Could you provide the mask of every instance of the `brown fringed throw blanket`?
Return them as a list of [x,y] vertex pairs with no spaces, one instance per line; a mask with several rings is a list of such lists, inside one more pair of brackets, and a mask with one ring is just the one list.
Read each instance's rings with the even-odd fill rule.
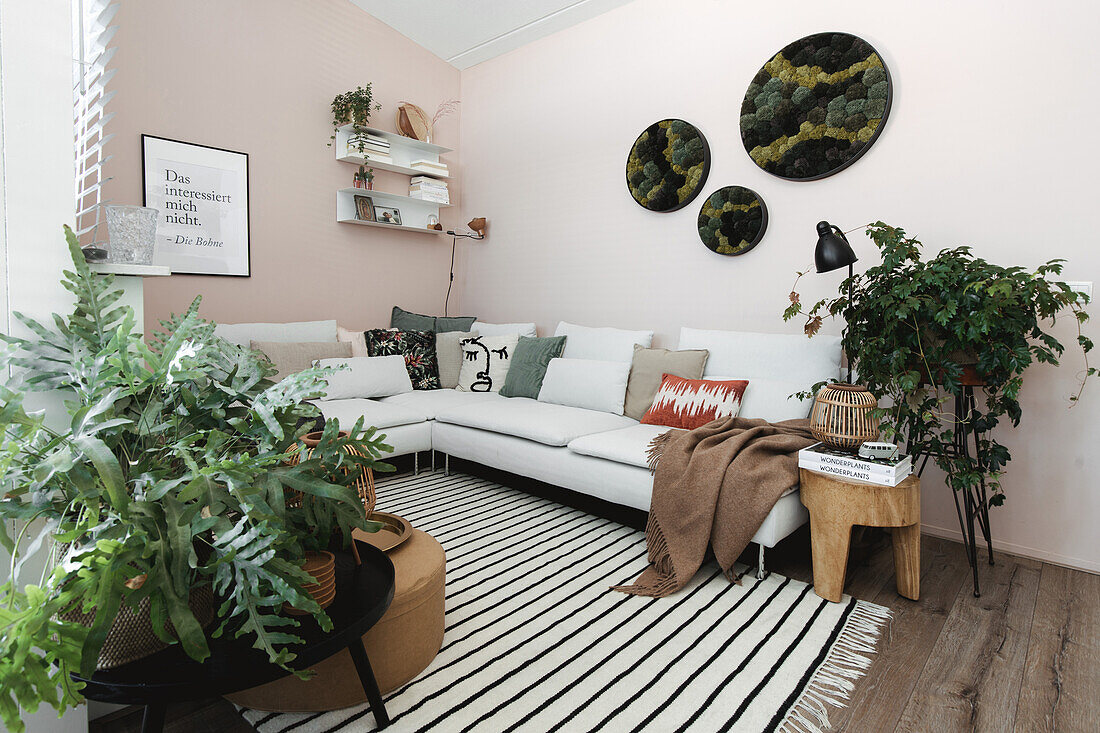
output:
[[613,587],[626,593],[659,597],[670,595],[688,583],[702,564],[709,543],[725,575],[733,581],[733,565],[780,497],[789,489],[798,485],[797,451],[816,442],[809,430],[809,420],[790,420],[772,424],[761,419],[723,418],[691,431],[672,430],[654,439],[650,448],[650,466],[655,475],[646,535],[650,565],[632,585]]

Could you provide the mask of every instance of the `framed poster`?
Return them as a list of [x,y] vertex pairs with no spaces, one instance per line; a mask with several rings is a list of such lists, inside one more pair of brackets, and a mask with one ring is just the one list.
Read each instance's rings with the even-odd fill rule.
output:
[[173,274],[226,275],[248,277],[250,272],[248,154],[142,134],[142,154],[144,205],[159,210],[153,263],[170,267]]

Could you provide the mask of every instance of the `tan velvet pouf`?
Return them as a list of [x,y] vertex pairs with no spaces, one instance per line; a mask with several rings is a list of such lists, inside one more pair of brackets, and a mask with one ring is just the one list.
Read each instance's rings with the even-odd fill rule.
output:
[[[411,538],[387,553],[395,568],[395,590],[393,602],[383,618],[362,638],[382,694],[394,690],[414,678],[433,660],[441,647],[444,633],[444,602],[445,554],[439,543],[427,533],[413,529]],[[292,675],[261,686],[226,696],[233,703],[257,710],[277,712],[312,712],[338,709],[366,703],[366,698],[349,653],[345,650],[313,667],[316,675],[306,682]]]

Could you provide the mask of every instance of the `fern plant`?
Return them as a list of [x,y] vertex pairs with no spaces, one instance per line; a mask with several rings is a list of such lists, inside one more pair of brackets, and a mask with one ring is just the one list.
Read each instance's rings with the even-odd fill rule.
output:
[[[360,420],[342,435],[335,421],[326,422],[322,441],[308,460],[291,465],[298,438],[320,414],[308,401],[324,395],[327,369],[310,369],[273,383],[274,367],[259,353],[240,348],[214,335],[214,325],[198,317],[199,298],[183,314],[162,322],[163,330],[147,345],[135,330],[133,310],[120,304],[122,292],[111,278],[91,274],[71,229],[64,228],[75,271],[65,271],[63,283],[77,298],[73,314],[47,325],[15,313],[32,337],[3,336],[0,368],[12,367],[13,376],[0,387],[0,540],[13,558],[9,582],[0,587],[0,718],[10,731],[23,731],[21,715],[45,702],[62,712],[82,699],[69,673],[91,674],[120,605],[147,602],[154,631],[167,643],[179,643],[189,656],[201,661],[209,655],[208,633],[250,637],[272,663],[291,670],[297,620],[279,613],[285,601],[309,612],[326,631],[332,622],[302,586],[315,580],[301,569],[306,550],[325,548],[338,536],[348,543],[353,527],[374,530],[353,485],[364,469],[394,470],[377,459],[392,448]],[[68,424],[62,427],[22,407],[26,391],[61,390],[67,395]],[[220,601],[212,628],[204,629],[188,604],[192,589],[209,584]],[[23,564],[38,552],[50,555],[37,582],[21,584]],[[88,627],[62,619],[74,611],[95,615]],[[287,507],[284,490],[303,492],[307,500]]]

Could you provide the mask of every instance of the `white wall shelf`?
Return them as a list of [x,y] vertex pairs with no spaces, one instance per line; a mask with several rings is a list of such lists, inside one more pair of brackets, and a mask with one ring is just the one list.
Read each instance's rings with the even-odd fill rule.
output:
[[337,161],[358,165],[365,165],[378,169],[413,176],[422,175],[443,180],[449,179],[449,175],[411,168],[410,164],[417,160],[426,160],[439,163],[439,155],[451,151],[451,149],[406,137],[399,134],[368,127],[360,128],[368,133],[385,138],[390,144],[390,156],[392,163],[369,160],[353,148],[348,150],[348,140],[353,131],[353,125],[345,125],[337,129],[334,145]]
[[403,225],[388,224],[375,221],[367,221],[350,218],[337,218],[338,223],[352,224],[368,226],[372,226],[389,229],[414,232],[425,234],[440,235],[445,231],[428,229],[425,227],[418,227]]
[[[353,222],[359,224],[377,224],[383,227],[400,228],[412,231],[439,231],[427,229],[428,218],[433,215],[438,219],[441,206],[446,206],[437,203],[379,191],[356,188],[346,188],[336,191],[337,221],[342,222]],[[370,198],[376,208],[380,206],[399,209],[402,225],[397,225],[359,220],[357,216],[355,196],[365,196]]]
[[359,188],[339,189],[339,193],[347,195],[359,195],[371,197],[376,202],[386,202],[381,205],[399,207],[403,205],[426,205],[433,209],[447,208],[453,205],[418,199],[405,195]]
[[156,276],[168,276],[172,274],[169,266],[112,263],[101,262],[97,263],[89,263],[91,271],[98,274],[110,274],[124,276],[151,277]]

